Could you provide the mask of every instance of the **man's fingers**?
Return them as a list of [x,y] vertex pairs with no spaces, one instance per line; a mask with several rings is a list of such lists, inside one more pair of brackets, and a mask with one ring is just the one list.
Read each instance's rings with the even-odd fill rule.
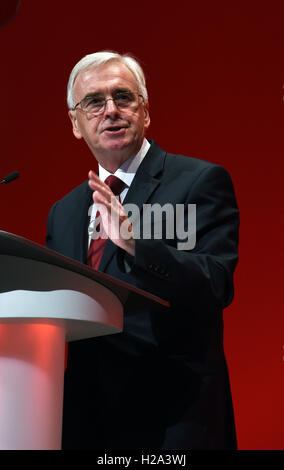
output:
[[101,194],[106,200],[110,201],[113,194],[109,187],[103,183],[101,182],[97,182],[93,180],[89,180],[89,186],[92,190]]
[[128,240],[133,238],[133,232],[132,225],[129,220],[127,215],[126,215],[123,207],[118,198],[112,192],[108,185],[101,181],[95,173],[91,170],[88,175],[89,177],[89,186],[93,191],[93,199],[102,217],[102,222],[105,227],[103,227],[108,235],[113,240],[121,240],[119,239]]
[[88,178],[91,179],[97,176],[95,172],[92,170],[90,170],[88,174]]
[[110,201],[106,198],[104,196],[100,191],[94,191],[93,195],[93,199],[96,205],[98,205],[105,206],[109,211],[111,208],[111,201]]
[[101,193],[103,197],[104,196],[107,201],[111,202],[111,201],[113,197],[117,199],[108,185],[101,181],[98,177],[94,172],[90,171],[89,174],[90,179],[89,180],[89,186],[92,190]]

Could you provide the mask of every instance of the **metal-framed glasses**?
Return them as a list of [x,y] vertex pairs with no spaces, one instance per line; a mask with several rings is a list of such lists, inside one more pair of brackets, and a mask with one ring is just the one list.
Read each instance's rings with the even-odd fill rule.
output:
[[113,94],[113,98],[107,98],[107,99],[100,95],[96,94],[92,94],[88,95],[76,104],[72,109],[74,111],[78,109],[86,114],[88,118],[94,117],[104,112],[106,104],[110,100],[114,102],[117,108],[124,110],[129,110],[137,108],[139,102],[139,98],[143,98],[142,94],[135,93],[131,91],[118,91]]

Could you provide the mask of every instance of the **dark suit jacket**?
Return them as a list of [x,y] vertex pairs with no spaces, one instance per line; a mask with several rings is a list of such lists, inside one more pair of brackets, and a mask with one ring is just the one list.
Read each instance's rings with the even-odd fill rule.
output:
[[[233,273],[237,260],[239,214],[230,177],[224,168],[201,160],[167,153],[153,142],[136,174],[123,204],[136,203],[142,209],[145,204],[197,204],[197,240],[195,248],[189,251],[177,250],[177,238],[166,240],[164,231],[161,239],[136,239],[136,251],[134,259],[108,240],[100,265],[100,270],[171,301],[170,309],[145,300],[138,303],[130,297],[124,308],[124,332],[111,336],[69,343],[68,365],[65,376],[63,435],[63,448],[116,449],[223,449],[236,447],[235,428],[228,375],[223,349],[223,328],[222,309],[230,303],[233,297]],[[84,263],[86,259],[87,243],[88,208],[92,202],[92,193],[84,182],[52,207],[48,219],[47,247]],[[130,265],[129,271],[125,267],[125,260]]]

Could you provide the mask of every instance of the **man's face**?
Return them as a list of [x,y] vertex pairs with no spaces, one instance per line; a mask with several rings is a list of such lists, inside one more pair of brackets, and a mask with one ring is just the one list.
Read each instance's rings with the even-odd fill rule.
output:
[[[136,107],[129,109],[120,109],[112,100],[108,100],[102,113],[96,116],[90,118],[78,108],[76,111],[69,111],[69,115],[72,122],[74,136],[79,139],[83,138],[100,164],[105,168],[112,172],[121,166],[123,162],[139,151],[142,144],[145,132],[150,123],[148,108],[148,104],[144,102],[142,98],[138,98]],[[114,61],[96,68],[92,68],[82,72],[77,77],[73,89],[74,102],[76,103],[88,96],[93,95],[107,99],[115,97],[118,90],[128,90],[133,93],[137,94],[139,92],[136,80],[131,71],[123,64],[116,61]]]

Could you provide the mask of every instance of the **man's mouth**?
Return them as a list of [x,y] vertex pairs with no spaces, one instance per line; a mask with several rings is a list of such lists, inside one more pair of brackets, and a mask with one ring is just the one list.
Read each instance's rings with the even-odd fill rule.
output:
[[125,127],[127,126],[110,126],[105,129],[104,128],[104,132],[109,132],[114,133],[119,132],[127,128]]

